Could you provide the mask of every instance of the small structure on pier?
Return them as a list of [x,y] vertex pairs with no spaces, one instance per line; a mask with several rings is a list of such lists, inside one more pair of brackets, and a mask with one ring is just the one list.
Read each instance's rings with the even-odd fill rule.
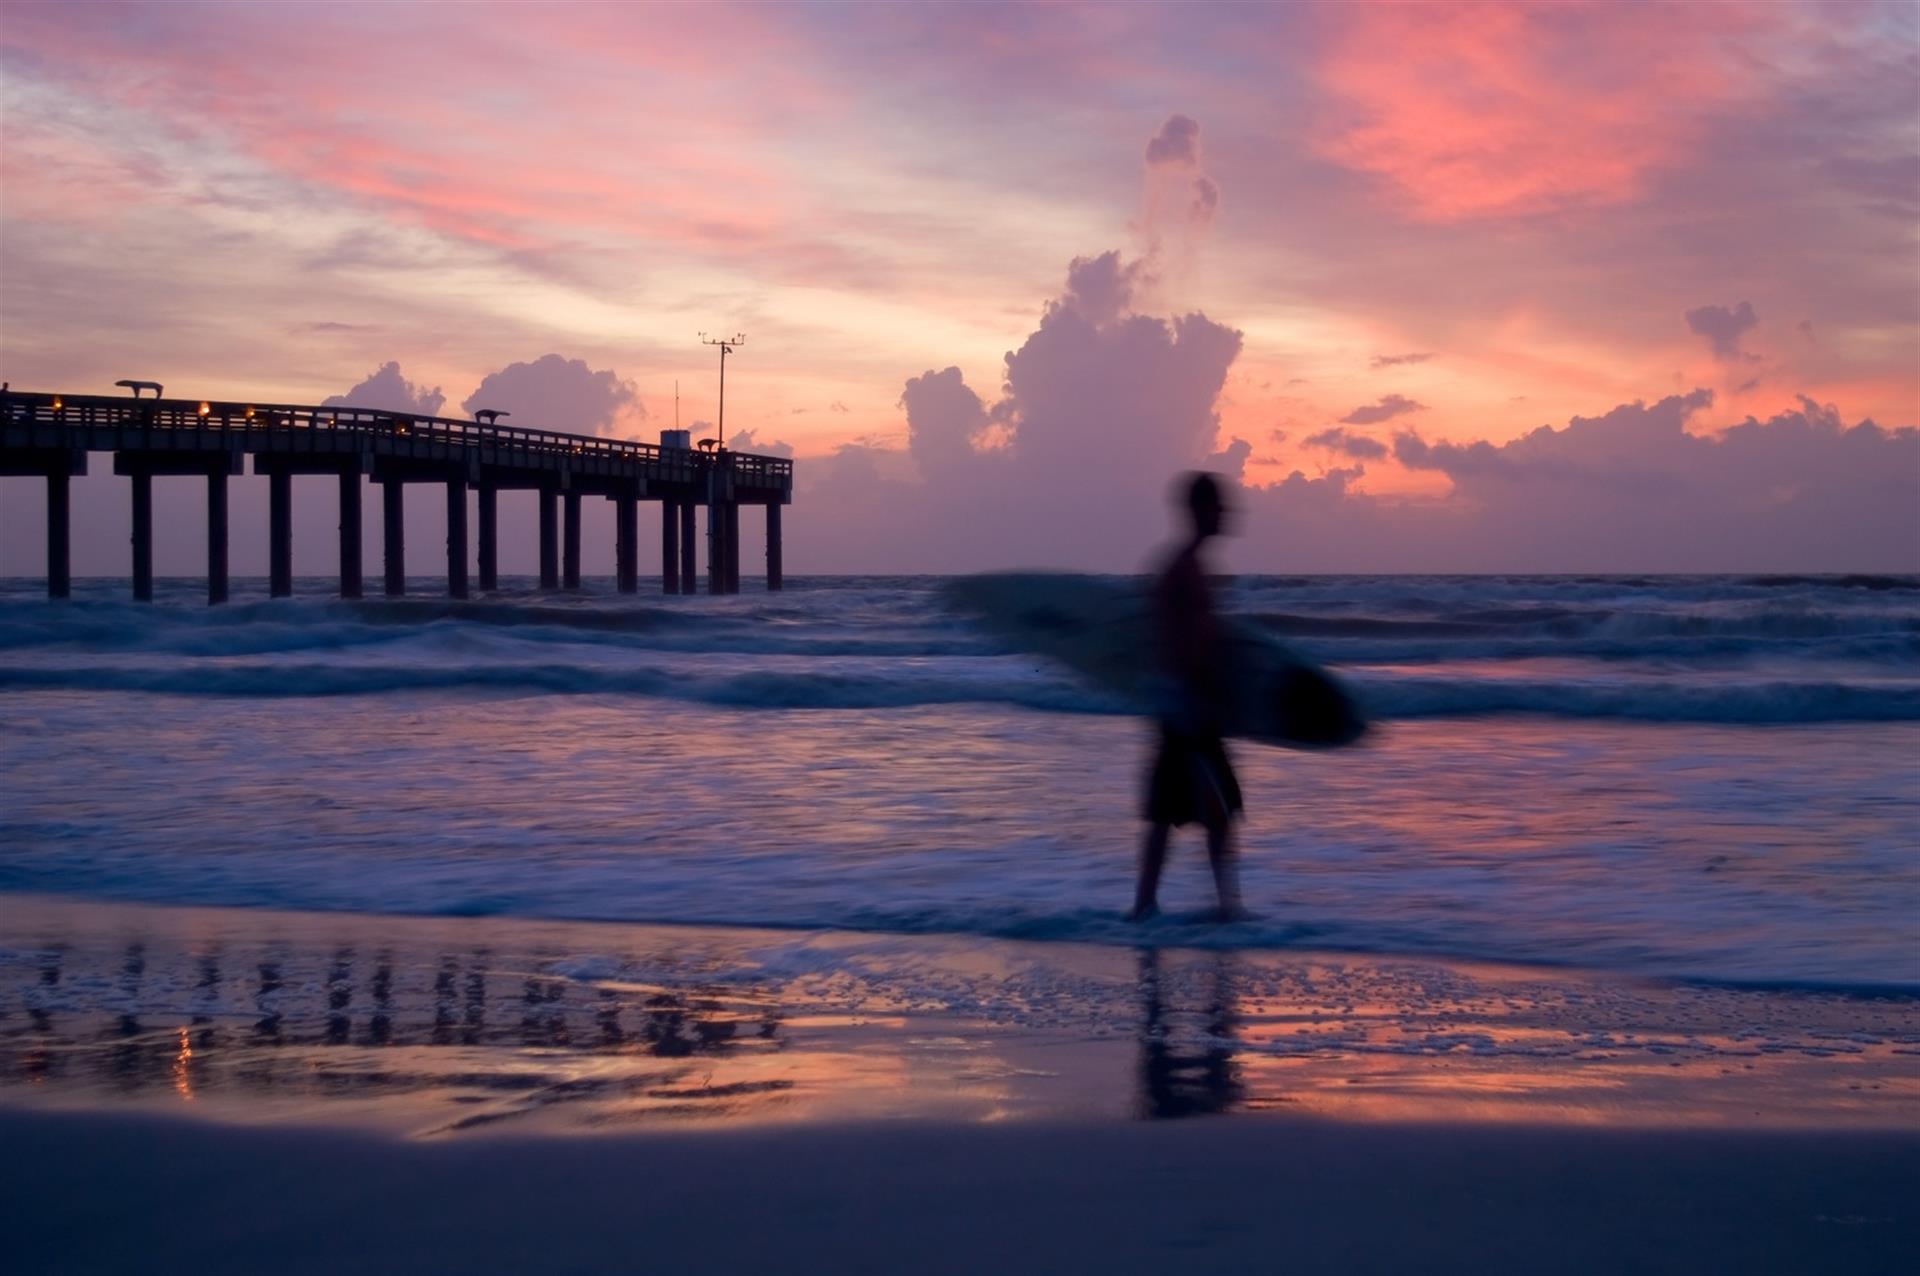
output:
[[737,452],[649,444],[501,425],[504,412],[481,411],[476,422],[357,408],[254,404],[158,398],[159,385],[124,381],[134,398],[0,391],[0,476],[37,476],[47,481],[48,590],[54,598],[70,593],[70,477],[88,473],[89,453],[112,452],[114,472],[132,480],[132,578],[135,598],[152,599],[152,478],[156,475],[204,476],[208,484],[208,601],[228,598],[228,479],[243,474],[250,454],[254,474],[269,478],[269,588],[276,597],[292,593],[291,478],[297,474],[338,476],[340,594],[351,599],[362,596],[361,496],[367,479],[382,487],[385,593],[405,593],[404,501],[407,484],[442,484],[447,502],[447,579],[450,596],[468,597],[467,490],[477,490],[479,589],[497,588],[497,495],[504,489],[538,493],[539,576],[543,589],[579,587],[581,499],[595,495],[615,502],[617,581],[622,593],[638,590],[638,507],[645,500],[662,504],[662,586],[667,594],[696,593],[696,508],[707,509],[708,593],[739,592],[739,508],[756,504],[766,510],[766,582],[770,591],[782,588],[781,510],[792,498],[792,460]]

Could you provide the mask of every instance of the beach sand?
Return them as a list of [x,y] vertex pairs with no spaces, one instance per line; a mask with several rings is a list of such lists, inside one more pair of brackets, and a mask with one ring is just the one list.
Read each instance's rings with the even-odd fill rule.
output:
[[1145,950],[948,937],[137,907],[10,895],[0,947],[0,1181],[11,1271],[621,1271],[663,1266],[718,1271],[1889,1271],[1920,1242],[1920,1033],[1909,999],[1684,985],[1550,969],[1287,951]]
[[236,1129],[175,1119],[12,1114],[0,1120],[12,1272],[194,1271],[198,1273],[756,1271],[807,1273],[1530,1272],[1904,1272],[1916,1242],[1913,1139],[1893,1136],[1600,1131],[1534,1127],[1357,1125],[1269,1118],[1148,1124],[848,1125],[690,1130],[601,1139],[495,1137],[471,1142],[418,1142],[304,1128]]

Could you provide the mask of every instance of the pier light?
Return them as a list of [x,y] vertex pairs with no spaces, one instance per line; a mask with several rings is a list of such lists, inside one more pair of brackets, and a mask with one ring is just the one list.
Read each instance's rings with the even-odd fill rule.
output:
[[202,417],[206,417],[210,415],[211,410],[210,405],[207,401],[203,401],[199,404],[198,411],[198,415]]
[[245,411],[245,417],[249,422],[255,418],[255,408],[252,406],[248,406]]
[[65,405],[63,399],[56,395],[52,403],[52,410],[57,411],[62,411]]

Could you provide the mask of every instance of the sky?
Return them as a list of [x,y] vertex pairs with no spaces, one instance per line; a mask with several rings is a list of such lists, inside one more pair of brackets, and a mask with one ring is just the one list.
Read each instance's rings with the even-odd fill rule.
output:
[[[1237,479],[1237,531],[1223,565],[1248,571],[1920,571],[1920,12],[1909,4],[792,5],[31,4],[0,9],[0,375],[19,388],[104,393],[121,376],[163,380],[172,396],[513,413],[515,423],[651,440],[678,420],[705,433],[716,416],[717,360],[700,335],[747,334],[728,366],[729,441],[799,458],[785,545],[789,572],[955,571],[1031,564],[1129,571],[1166,532],[1169,481],[1196,466]],[[125,571],[125,483],[99,458],[77,497],[76,572]],[[0,574],[38,573],[41,494],[0,479]],[[201,496],[179,479],[159,484],[161,573],[195,569]],[[328,570],[333,519],[320,485],[299,485],[297,570]],[[235,485],[235,571],[264,571],[264,488]],[[503,570],[531,570],[531,503],[503,497]],[[587,570],[611,570],[611,512],[589,509]],[[438,501],[415,494],[408,515],[414,544],[433,545]]]

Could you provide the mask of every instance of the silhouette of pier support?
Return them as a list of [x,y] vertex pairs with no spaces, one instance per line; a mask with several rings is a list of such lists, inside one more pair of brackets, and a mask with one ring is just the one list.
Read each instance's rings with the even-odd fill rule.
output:
[[740,590],[740,504],[768,505],[767,579],[770,590],[782,587],[779,506],[791,501],[793,466],[787,458],[688,448],[680,431],[653,444],[506,426],[490,411],[468,421],[337,405],[303,406],[138,397],[152,383],[125,381],[136,397],[21,392],[0,386],[0,475],[31,477],[47,483],[47,591],[57,598],[71,593],[71,476],[86,473],[88,452],[114,453],[116,473],[132,479],[132,588],[137,599],[154,597],[153,477],[173,475],[207,479],[208,597],[214,603],[228,597],[229,481],[251,454],[254,473],[268,478],[267,538],[269,589],[276,598],[293,592],[293,477],[330,474],[339,482],[339,593],[353,599],[363,592],[362,483],[370,477],[382,489],[385,590],[390,596],[405,594],[405,487],[412,482],[445,484],[449,594],[466,596],[469,561],[466,489],[477,487],[479,580],[484,591],[499,588],[499,491],[534,490],[539,499],[540,577],[544,589],[581,587],[581,498],[599,495],[615,502],[616,579],[622,593],[638,588],[638,502],[662,501],[662,588],[670,594],[698,592],[698,505],[708,507],[708,591],[725,595]]
[[540,588],[544,590],[556,590],[559,586],[558,486],[552,483],[539,487],[538,521],[539,527],[539,566]]
[[467,498],[468,487],[479,480],[478,466],[461,462],[411,461],[377,458],[372,475],[384,488],[384,530],[386,566],[386,594],[397,597],[405,594],[404,489],[408,483],[429,483],[445,485],[447,590],[450,597],[465,598],[469,595],[469,540]]
[[579,589],[581,578],[581,493],[576,490],[568,490],[563,495],[563,538],[562,587],[571,590]]
[[340,595],[347,598],[361,597],[361,480],[373,467],[372,456],[357,452],[329,453],[266,452],[254,455],[253,474],[269,477],[269,588],[274,598],[292,594],[292,550],[291,479],[297,475],[334,476],[340,484]]
[[739,503],[729,500],[726,504],[726,538],[727,550],[726,569],[728,594],[738,594],[740,587],[739,522]]
[[387,477],[380,480],[383,491],[383,526],[384,592],[387,597],[403,596],[406,592],[405,577],[404,482],[396,477]]
[[614,495],[616,514],[616,578],[618,592],[633,593],[638,590],[638,487],[636,485]]
[[697,537],[695,504],[690,500],[683,500],[679,505],[680,530],[679,539],[681,593],[689,595],[696,593],[698,584],[696,566]]
[[153,601],[152,475],[145,473],[131,475],[131,544],[133,597],[137,601]]
[[218,605],[229,600],[229,504],[228,471],[220,470],[208,473],[207,517],[208,521],[207,542],[208,564],[207,573],[209,605]]
[[448,593],[452,598],[463,599],[469,597],[468,558],[467,483],[464,475],[452,475],[446,481],[446,509],[447,533],[446,542]]
[[483,480],[477,487],[478,539],[478,565],[479,589],[484,592],[496,591],[498,587],[497,502],[498,486]]
[[674,595],[680,593],[680,567],[678,542],[680,522],[679,510],[680,502],[666,498],[662,503],[662,566],[663,594]]
[[782,506],[776,503],[769,503],[766,507],[766,587],[770,592],[783,590],[782,533]]
[[236,451],[205,452],[121,450],[114,454],[114,474],[132,479],[132,559],[133,591],[135,599],[149,602],[153,596],[152,561],[152,477],[159,476],[205,477],[207,481],[207,575],[209,604],[225,603],[229,595],[228,554],[229,534],[228,477],[244,473],[242,454]]
[[727,593],[727,547],[726,542],[727,520],[724,502],[714,501],[707,505],[708,568],[708,594],[719,595]]
[[82,449],[52,448],[19,448],[0,451],[0,476],[44,478],[46,484],[47,556],[47,581],[49,598],[67,598],[71,591],[71,562],[70,539],[71,513],[70,477],[87,474],[87,452]]
[[273,470],[269,477],[269,591],[271,597],[286,597],[292,595],[292,550],[291,475],[284,470]]
[[342,598],[357,599],[363,595],[362,566],[362,476],[358,469],[339,473],[339,591]]

